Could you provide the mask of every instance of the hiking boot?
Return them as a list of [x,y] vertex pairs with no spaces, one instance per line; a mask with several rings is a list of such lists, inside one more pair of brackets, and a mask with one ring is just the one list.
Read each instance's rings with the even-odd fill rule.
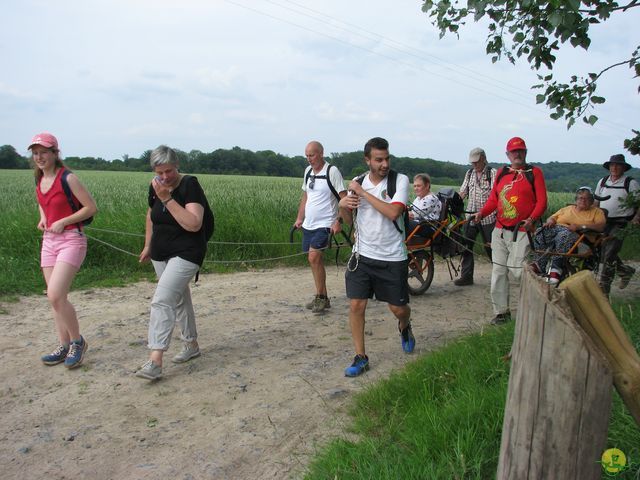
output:
[[69,351],[69,347],[66,347],[60,344],[52,353],[45,355],[41,356],[41,361],[46,365],[55,365],[64,362]]
[[183,363],[188,361],[201,355],[199,348],[196,342],[184,342],[182,351],[173,357],[172,362],[175,363]]
[[364,372],[369,369],[369,361],[367,355],[356,355],[351,366],[347,367],[345,370],[345,376],[350,377],[354,377],[358,376]]
[[490,324],[493,325],[501,325],[506,323],[511,320],[511,316],[510,312],[506,311],[508,312],[498,314],[491,320]]
[[323,312],[326,309],[330,308],[330,301],[328,297],[323,298],[319,296],[315,298],[313,307],[312,308],[312,313],[318,314]]
[[625,266],[623,270],[619,268],[619,275],[620,279],[619,288],[624,289],[628,286],[635,272],[635,268],[627,266]]
[[156,364],[151,360],[149,360],[144,364],[136,371],[135,376],[149,380],[156,380],[162,378],[162,367]]
[[473,285],[473,278],[469,277],[464,278],[464,277],[457,279],[452,283],[457,286],[466,286]]
[[312,300],[309,302],[305,304],[305,308],[311,310],[314,306],[317,298],[318,298],[317,294],[316,296],[314,296]]
[[410,323],[402,330],[400,330],[402,348],[405,353],[412,353],[415,347],[415,338],[412,332],[411,324]]
[[72,341],[70,344],[68,353],[64,362],[65,367],[71,369],[79,367],[82,363],[85,353],[88,347],[86,340],[81,336],[80,341]]

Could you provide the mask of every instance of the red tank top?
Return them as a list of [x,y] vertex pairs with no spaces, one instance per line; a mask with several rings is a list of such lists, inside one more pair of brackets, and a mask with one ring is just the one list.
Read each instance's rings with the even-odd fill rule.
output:
[[[36,188],[37,201],[43,210],[46,218],[46,229],[58,220],[69,216],[74,213],[69,203],[62,187],[61,176],[63,172],[64,168],[60,168],[57,173],[53,183],[48,191],[44,193],[40,190],[41,178],[38,182]],[[70,224],[65,227],[65,230],[77,229],[81,228],[81,224]],[[79,203],[75,196],[71,196],[77,206]]]

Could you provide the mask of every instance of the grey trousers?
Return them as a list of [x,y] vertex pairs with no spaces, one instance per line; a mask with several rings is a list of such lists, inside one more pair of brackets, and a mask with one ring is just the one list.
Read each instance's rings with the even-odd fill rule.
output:
[[188,343],[197,339],[197,334],[194,311],[189,287],[189,283],[199,269],[198,265],[178,257],[174,257],[166,261],[152,261],[155,270],[159,280],[151,304],[150,320],[148,332],[148,349],[166,351],[169,347],[173,330],[176,323],[180,326],[182,340]]

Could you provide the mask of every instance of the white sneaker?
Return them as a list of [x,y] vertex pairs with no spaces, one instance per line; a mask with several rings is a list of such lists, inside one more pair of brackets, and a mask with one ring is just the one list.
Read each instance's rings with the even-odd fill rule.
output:
[[162,378],[162,368],[151,360],[149,360],[144,364],[140,368],[135,374],[138,377],[143,378],[149,380],[156,380]]
[[201,355],[198,344],[194,342],[185,342],[183,345],[183,350],[175,356],[173,357],[172,362],[175,363],[183,363],[188,361]]

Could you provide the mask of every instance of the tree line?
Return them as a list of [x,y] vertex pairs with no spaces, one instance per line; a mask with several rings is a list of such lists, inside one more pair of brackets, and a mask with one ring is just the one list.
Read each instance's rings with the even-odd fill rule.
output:
[[[268,150],[255,152],[237,147],[230,149],[218,149],[210,153],[194,150],[187,152],[176,150],[180,158],[181,170],[190,173],[292,177],[301,178],[308,163],[303,155],[290,157]],[[551,162],[543,164],[533,163],[543,169],[548,190],[558,192],[573,191],[580,186],[586,185],[594,187],[597,180],[607,174],[601,164],[569,163]],[[392,157],[392,164],[394,169],[406,174],[411,178],[418,173],[427,173],[431,176],[433,184],[459,186],[470,166],[426,158]],[[126,155],[121,159],[108,160],[92,157],[67,157],[63,160],[69,168],[81,170],[122,171],[150,171],[149,161],[151,150],[147,150],[138,158]],[[354,152],[332,153],[327,156],[328,161],[338,167],[345,178],[351,178],[365,171],[364,156],[363,150]],[[12,145],[0,146],[0,169],[30,169],[29,158],[21,156]],[[630,174],[639,179],[638,169],[631,169]],[[505,164],[491,163],[496,168]]]

